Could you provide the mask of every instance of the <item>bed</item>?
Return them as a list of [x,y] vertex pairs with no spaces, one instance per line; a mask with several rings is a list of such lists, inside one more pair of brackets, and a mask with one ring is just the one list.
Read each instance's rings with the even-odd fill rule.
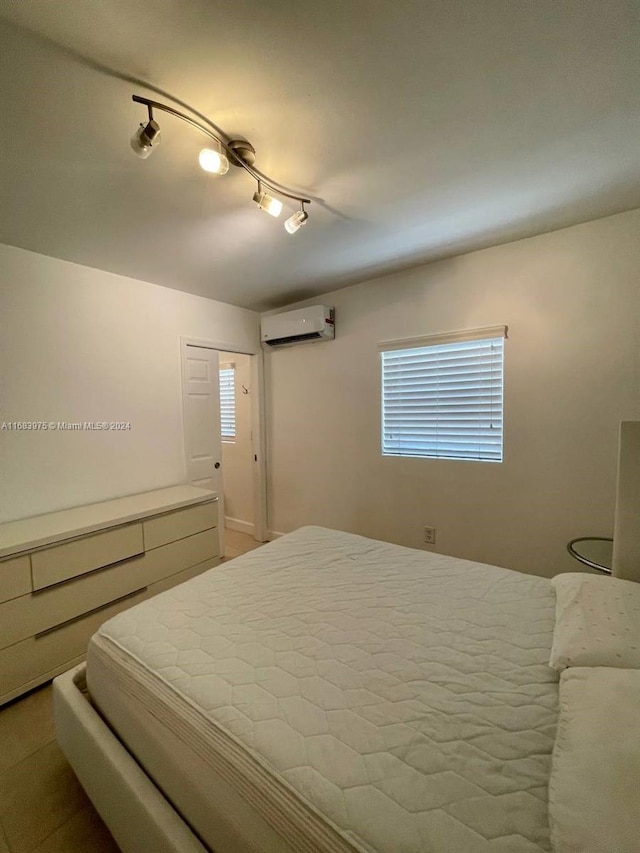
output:
[[86,663],[54,680],[54,703],[58,741],[124,853],[537,853],[637,853],[640,849],[640,544],[640,422],[622,422],[612,577],[564,572],[551,580],[314,527],[304,528],[129,609],[104,624],[91,640]]
[[89,645],[86,674],[90,703],[82,692],[86,673],[80,667],[55,684],[58,738],[123,851],[310,852],[538,853],[549,850],[548,783],[558,715],[558,673],[548,666],[554,626],[555,598],[550,580],[308,526],[122,613],[102,626]]

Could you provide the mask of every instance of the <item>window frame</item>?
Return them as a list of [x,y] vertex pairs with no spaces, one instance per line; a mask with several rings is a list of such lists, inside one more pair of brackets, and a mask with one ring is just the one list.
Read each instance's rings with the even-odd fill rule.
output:
[[[377,345],[380,355],[381,455],[385,457],[502,463],[504,458],[504,342],[508,336],[508,326],[502,325],[382,342]],[[489,361],[486,350],[489,341],[500,341],[499,357],[495,365],[492,345]],[[421,388],[409,386],[411,381],[417,386],[433,383],[432,393],[416,397]],[[393,364],[393,353],[412,351],[405,366],[398,358]],[[413,376],[400,385],[401,373],[413,367]],[[464,432],[473,421],[473,414],[477,415],[477,433]],[[405,437],[400,427],[407,416],[407,408],[411,413],[412,425],[404,424]],[[485,430],[488,423],[488,430],[499,429],[499,442]],[[438,422],[448,422],[439,436]],[[395,417],[398,435],[391,437]],[[449,387],[440,391],[439,382],[447,383]],[[465,380],[464,367],[469,367],[469,378]],[[394,372],[398,384],[392,389]],[[472,449],[473,441],[477,441],[477,453]],[[488,411],[479,409],[479,405],[488,405]],[[419,353],[412,352],[425,350],[422,361]],[[447,411],[440,414],[439,407],[446,407]],[[479,347],[464,346],[478,342]],[[406,445],[404,453],[401,446],[403,441]]]

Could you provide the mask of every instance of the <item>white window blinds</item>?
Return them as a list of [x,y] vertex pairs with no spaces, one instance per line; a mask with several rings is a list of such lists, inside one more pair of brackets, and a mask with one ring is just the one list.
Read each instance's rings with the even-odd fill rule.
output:
[[221,365],[219,371],[221,436],[223,440],[231,441],[235,439],[236,435],[235,379],[235,364]]
[[457,459],[501,462],[503,453],[503,361],[506,326],[434,336],[417,340],[388,342],[380,345],[382,366],[382,455]]

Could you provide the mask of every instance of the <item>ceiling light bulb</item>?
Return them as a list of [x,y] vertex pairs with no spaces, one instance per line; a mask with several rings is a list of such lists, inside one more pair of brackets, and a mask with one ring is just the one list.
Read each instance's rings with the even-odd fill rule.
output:
[[229,162],[227,157],[221,152],[205,148],[199,153],[199,163],[202,169],[208,172],[215,174],[222,175],[226,174],[229,168]]
[[158,123],[152,119],[146,125],[141,124],[131,139],[131,146],[134,151],[141,159],[145,159],[152,153],[153,147],[160,143],[160,129]]
[[282,210],[282,202],[275,198],[260,190],[254,193],[253,199],[260,208],[271,215],[271,216],[278,217]]
[[308,220],[308,214],[303,210],[299,210],[285,221],[284,226],[288,233],[293,234],[299,230]]

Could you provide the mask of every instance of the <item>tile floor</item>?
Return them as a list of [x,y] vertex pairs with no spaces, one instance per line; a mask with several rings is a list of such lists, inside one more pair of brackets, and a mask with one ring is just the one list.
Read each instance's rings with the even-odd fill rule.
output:
[[247,534],[231,530],[225,528],[225,560],[231,559],[256,548],[263,543],[256,542],[252,537]]
[[[52,691],[50,683],[0,709],[0,853],[118,853],[118,848],[79,784],[55,741],[52,711]],[[249,535],[226,530],[225,561],[260,546]]]

